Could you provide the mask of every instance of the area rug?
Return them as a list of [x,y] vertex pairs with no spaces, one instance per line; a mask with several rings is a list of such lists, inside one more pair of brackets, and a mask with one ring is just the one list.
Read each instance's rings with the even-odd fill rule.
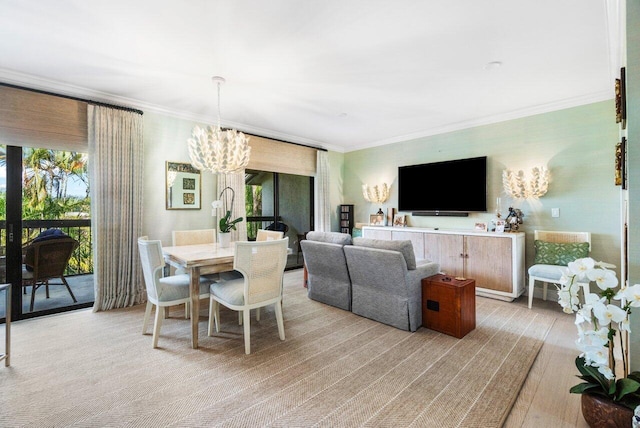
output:
[[86,310],[13,323],[12,367],[0,369],[0,426],[160,427],[264,426],[283,427],[383,427],[499,427],[506,418],[554,320],[518,305],[477,297],[477,327],[461,340],[423,328],[412,334],[308,299],[299,270],[285,274],[284,310],[286,341],[279,341],[273,310],[263,311],[259,322],[252,313],[251,354],[246,356],[237,313],[222,309],[222,332],[208,338],[206,331],[206,303],[201,313],[199,350],[190,348],[189,323],[179,308],[164,321],[158,349],[152,349],[151,335],[141,335],[143,306],[98,313]]

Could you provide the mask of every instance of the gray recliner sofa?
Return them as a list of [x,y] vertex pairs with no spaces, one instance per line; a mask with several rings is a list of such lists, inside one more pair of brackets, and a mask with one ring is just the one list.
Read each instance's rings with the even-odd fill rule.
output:
[[307,233],[306,239],[300,242],[308,275],[307,285],[308,289],[308,298],[346,310],[351,311],[351,283],[346,263],[343,246],[352,244],[352,237],[348,234],[333,232],[322,232],[312,231]]
[[306,240],[301,242],[308,274],[308,294],[309,298],[344,309],[365,317],[408,331],[415,331],[422,325],[421,294],[421,279],[438,274],[439,264],[427,261],[416,262],[411,241],[397,241],[354,238],[347,234],[332,232],[309,232]]

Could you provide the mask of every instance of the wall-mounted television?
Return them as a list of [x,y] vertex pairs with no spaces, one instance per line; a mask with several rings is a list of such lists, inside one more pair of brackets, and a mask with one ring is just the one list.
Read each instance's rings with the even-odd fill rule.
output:
[[398,167],[398,211],[411,211],[415,215],[465,215],[470,212],[487,212],[487,157],[478,157]]

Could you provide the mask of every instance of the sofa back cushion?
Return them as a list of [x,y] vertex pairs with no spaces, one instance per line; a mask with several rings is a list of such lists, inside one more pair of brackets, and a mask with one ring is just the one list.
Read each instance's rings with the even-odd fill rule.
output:
[[335,232],[325,232],[311,231],[307,233],[306,239],[313,241],[316,241],[341,245],[352,245],[352,239],[351,235],[345,233]]
[[353,239],[353,245],[357,246],[375,248],[397,251],[403,255],[408,270],[416,270],[416,262],[415,255],[412,244],[410,240],[383,240],[358,237]]

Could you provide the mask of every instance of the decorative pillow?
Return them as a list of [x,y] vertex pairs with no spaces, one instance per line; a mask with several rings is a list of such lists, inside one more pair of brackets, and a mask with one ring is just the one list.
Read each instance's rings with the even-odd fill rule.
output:
[[585,242],[579,243],[552,243],[539,240],[535,240],[534,243],[535,251],[534,264],[541,264],[567,266],[569,262],[575,261],[576,259],[588,257],[589,251],[589,243]]
[[353,244],[357,246],[383,249],[401,252],[407,265],[408,270],[416,270],[416,261],[413,246],[410,240],[386,240],[357,237],[353,239]]

